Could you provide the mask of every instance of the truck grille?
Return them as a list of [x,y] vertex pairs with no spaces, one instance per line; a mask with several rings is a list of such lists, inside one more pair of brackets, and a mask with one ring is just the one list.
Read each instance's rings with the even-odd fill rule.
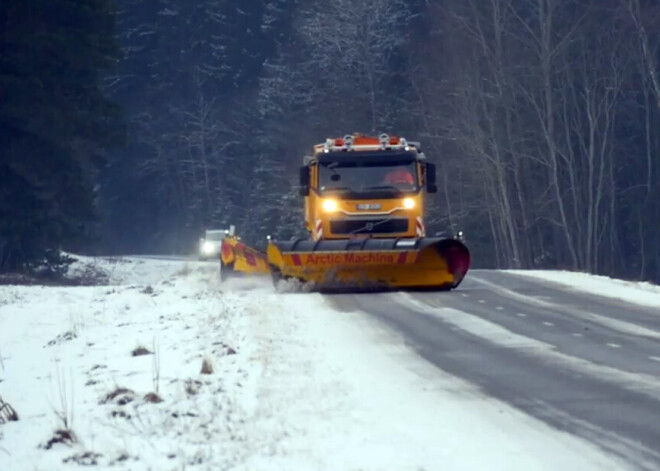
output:
[[330,221],[330,229],[333,234],[385,234],[407,232],[408,228],[408,219],[402,218],[380,218],[378,219],[370,218],[368,219],[354,219],[336,220]]

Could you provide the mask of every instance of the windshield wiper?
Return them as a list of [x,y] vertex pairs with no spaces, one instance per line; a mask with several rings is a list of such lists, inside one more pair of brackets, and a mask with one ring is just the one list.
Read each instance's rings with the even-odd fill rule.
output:
[[393,190],[399,192],[401,188],[398,188],[392,185],[379,185],[377,186],[373,186],[365,187],[364,190]]
[[327,187],[322,191],[326,192],[330,192],[334,191],[339,192],[346,192],[353,191],[353,189],[349,187],[345,186],[341,186],[343,187]]

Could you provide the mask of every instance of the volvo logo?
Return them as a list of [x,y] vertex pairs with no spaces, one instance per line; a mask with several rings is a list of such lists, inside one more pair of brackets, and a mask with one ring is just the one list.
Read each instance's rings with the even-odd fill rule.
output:
[[370,222],[365,224],[365,229],[368,231],[372,231],[374,228],[374,223]]

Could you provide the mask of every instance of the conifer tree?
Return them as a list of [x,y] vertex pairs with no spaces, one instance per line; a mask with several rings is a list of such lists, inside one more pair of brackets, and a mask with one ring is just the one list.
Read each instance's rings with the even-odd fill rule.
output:
[[121,139],[121,129],[116,108],[102,94],[99,87],[103,72],[116,63],[118,52],[114,39],[114,13],[111,2],[106,0],[88,0],[77,2],[62,0],[4,0],[0,5],[0,92],[2,99],[0,115],[0,272],[29,268],[48,254],[62,248],[76,247],[86,235],[95,211],[94,174],[102,162],[105,149]]

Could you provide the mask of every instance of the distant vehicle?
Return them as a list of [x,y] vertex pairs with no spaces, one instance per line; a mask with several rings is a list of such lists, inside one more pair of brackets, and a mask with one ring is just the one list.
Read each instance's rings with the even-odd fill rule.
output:
[[222,242],[225,237],[234,235],[235,231],[235,226],[231,225],[229,229],[210,229],[205,231],[204,237],[200,238],[199,243],[199,258],[202,260],[213,258],[219,258]]

